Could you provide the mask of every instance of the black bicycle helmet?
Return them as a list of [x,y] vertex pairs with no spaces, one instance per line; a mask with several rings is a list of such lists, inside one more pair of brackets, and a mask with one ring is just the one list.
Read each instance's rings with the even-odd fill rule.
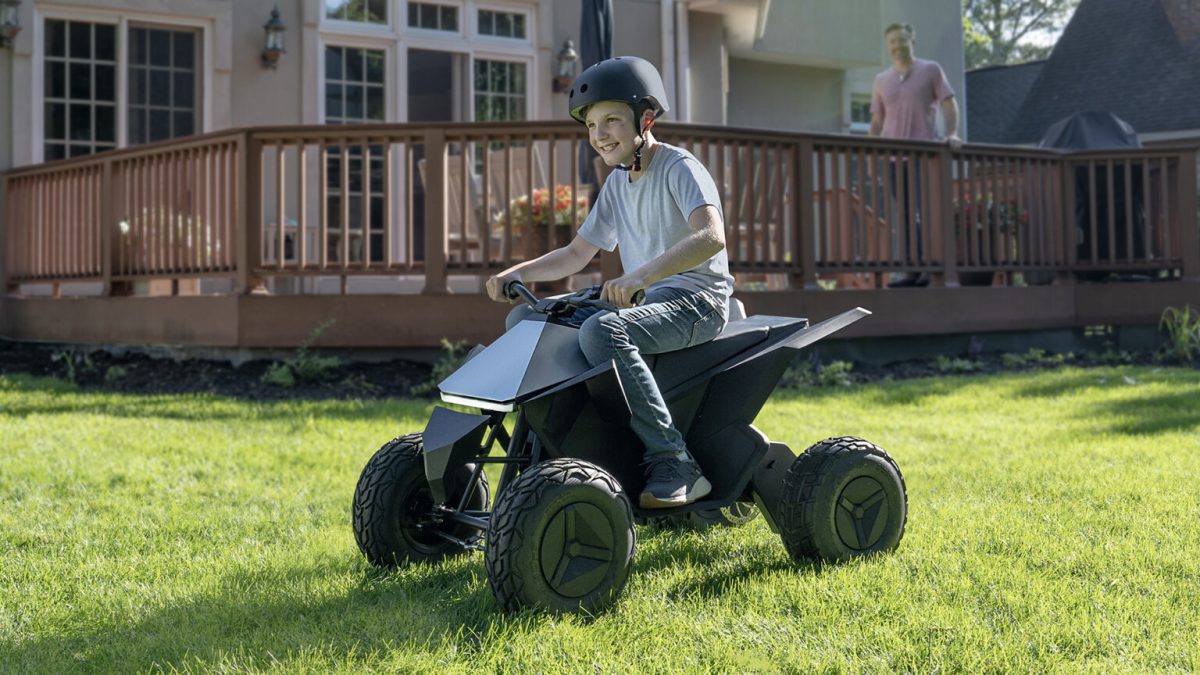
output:
[[572,118],[581,123],[586,123],[583,111],[587,106],[602,101],[622,101],[629,104],[638,118],[647,107],[654,110],[656,118],[669,110],[665,89],[660,74],[651,63],[641,58],[632,56],[619,56],[599,62],[586,69],[574,82],[569,94],[569,111]]

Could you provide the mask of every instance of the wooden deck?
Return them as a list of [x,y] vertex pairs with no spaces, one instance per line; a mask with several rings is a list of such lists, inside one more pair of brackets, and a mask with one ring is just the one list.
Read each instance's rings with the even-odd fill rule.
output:
[[[582,222],[594,184],[578,154],[585,141],[582,128],[568,122],[494,124],[323,126],[232,130],[14,170],[4,175],[4,290],[0,303],[0,338],[94,344],[162,344],[247,348],[296,346],[324,319],[336,320],[316,344],[334,347],[435,347],[442,338],[487,341],[499,332],[506,307],[451,289],[567,242]],[[730,262],[749,312],[822,318],[858,304],[876,313],[847,332],[847,336],[913,335],[1155,323],[1167,306],[1200,305],[1200,238],[1197,231],[1196,148],[1184,146],[1073,155],[1026,148],[969,145],[956,152],[943,145],[837,135],[796,134],[663,123],[658,136],[692,151],[710,170],[722,195]],[[922,271],[933,278],[929,288],[888,289],[890,274]],[[618,273],[615,257],[605,256],[591,268],[597,278]]]

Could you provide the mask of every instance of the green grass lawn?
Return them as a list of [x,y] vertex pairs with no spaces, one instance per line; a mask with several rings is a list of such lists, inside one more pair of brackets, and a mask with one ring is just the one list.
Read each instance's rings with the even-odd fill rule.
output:
[[1200,662],[1200,372],[1179,369],[1111,368],[911,381],[776,395],[757,425],[797,451],[828,435],[859,434],[890,450],[906,476],[910,510],[907,533],[897,553],[837,566],[794,565],[761,517],[743,529],[682,533],[640,529],[634,571],[616,610],[593,619],[497,613],[478,553],[435,566],[380,573],[366,564],[352,540],[349,507],[358,472],[377,447],[397,433],[421,429],[432,405],[423,401],[247,403],[204,396],[141,397],[82,392],[54,381],[0,376],[0,672],[138,671],[489,672],[967,671],[1196,671]]

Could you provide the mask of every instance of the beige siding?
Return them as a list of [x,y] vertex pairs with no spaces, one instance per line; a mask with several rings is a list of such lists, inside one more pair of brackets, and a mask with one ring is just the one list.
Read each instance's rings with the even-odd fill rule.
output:
[[839,131],[841,112],[840,100],[843,76],[842,71],[775,64],[731,58],[729,66],[729,125],[736,127],[751,127],[784,130],[799,130],[828,132]]
[[690,121],[707,124],[724,124],[727,116],[726,111],[728,83],[725,79],[725,68],[727,53],[722,43],[723,27],[719,16],[692,12],[689,17],[690,87]]

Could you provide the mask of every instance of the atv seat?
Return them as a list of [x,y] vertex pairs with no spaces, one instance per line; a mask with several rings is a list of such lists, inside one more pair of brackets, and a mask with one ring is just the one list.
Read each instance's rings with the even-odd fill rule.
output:
[[686,349],[645,357],[661,390],[666,390],[683,381],[765,340],[769,334],[769,326],[752,320],[740,320],[727,323],[723,331],[711,341]]

